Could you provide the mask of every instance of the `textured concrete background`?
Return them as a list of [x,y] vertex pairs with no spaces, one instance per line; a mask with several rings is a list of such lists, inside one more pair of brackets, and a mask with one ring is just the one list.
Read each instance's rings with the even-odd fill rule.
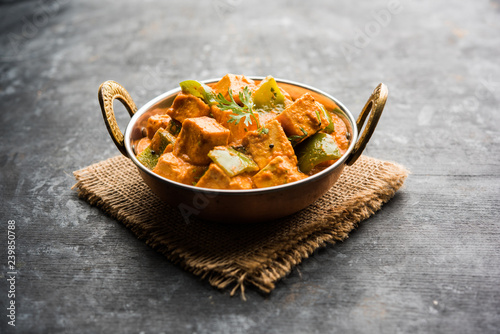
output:
[[[0,333],[41,333],[413,333],[492,333],[500,331],[500,144],[500,1],[491,1],[288,1],[211,0],[207,1],[99,1],[46,0],[42,1],[0,1],[0,268]],[[312,85],[335,95],[357,116],[373,88],[381,81],[389,86],[389,99],[381,121],[366,150],[366,155],[399,162],[413,171],[404,188],[381,211],[360,226],[346,242],[317,252],[285,278],[268,297],[247,290],[247,303],[218,290],[165,260],[116,222],[80,200],[70,188],[74,184],[73,171],[118,154],[104,126],[97,101],[98,84],[112,78],[126,87],[139,106],[185,79],[205,79],[221,76],[228,72],[252,75],[271,75]],[[16,328],[7,325],[7,220],[16,220],[17,263]],[[123,128],[129,119],[123,107],[117,115]]]

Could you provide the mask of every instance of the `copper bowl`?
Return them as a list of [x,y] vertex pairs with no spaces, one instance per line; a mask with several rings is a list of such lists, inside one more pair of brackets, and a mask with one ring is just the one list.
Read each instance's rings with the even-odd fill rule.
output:
[[[187,223],[193,217],[213,221],[228,223],[253,223],[273,220],[293,214],[307,207],[327,192],[338,179],[346,165],[352,165],[361,154],[372,134],[382,113],[388,94],[387,87],[383,84],[379,84],[370,97],[356,121],[348,109],[334,97],[313,87],[287,80],[275,79],[295,100],[307,91],[328,109],[336,106],[342,110],[342,116],[350,134],[350,146],[342,157],[332,165],[318,173],[299,181],[274,187],[244,190],[225,190],[201,188],[172,181],[154,173],[139,162],[134,154],[133,143],[142,137],[142,129],[151,115],[165,112],[171,105],[180,88],[170,90],[154,98],[138,110],[128,92],[120,85],[113,81],[106,81],[99,87],[98,96],[105,123],[110,135],[121,153],[133,161],[144,181],[158,197],[167,203],[178,208]],[[120,99],[132,117],[123,136],[118,126],[114,115],[113,104],[114,99]],[[218,82],[220,79],[202,81],[209,86]],[[358,136],[368,116],[370,115],[362,135]],[[264,77],[250,77],[258,83]]]

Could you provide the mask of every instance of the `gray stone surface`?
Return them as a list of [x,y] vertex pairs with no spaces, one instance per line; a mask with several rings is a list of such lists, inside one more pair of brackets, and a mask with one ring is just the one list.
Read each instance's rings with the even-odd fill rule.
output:
[[[0,1],[0,268],[0,333],[276,333],[492,333],[500,331],[500,144],[500,61],[500,2],[496,1],[310,1],[258,1],[226,0],[195,1],[43,1]],[[404,188],[381,211],[360,226],[346,242],[319,251],[280,282],[271,294],[265,297],[253,290],[247,291],[247,302],[220,291],[165,260],[122,226],[76,197],[72,171],[118,154],[104,127],[97,100],[98,84],[111,78],[125,85],[139,106],[187,78],[204,79],[223,76],[226,72],[275,76],[305,83],[334,94],[357,115],[374,87],[381,81],[388,85],[391,94],[383,116],[365,154],[405,164],[412,172]],[[7,325],[7,221],[16,221],[16,328]],[[123,128],[129,119],[123,108],[118,119]]]

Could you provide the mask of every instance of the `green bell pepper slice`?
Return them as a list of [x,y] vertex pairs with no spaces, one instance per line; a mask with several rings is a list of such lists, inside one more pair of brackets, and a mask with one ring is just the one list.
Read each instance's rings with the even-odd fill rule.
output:
[[159,128],[153,137],[150,145],[152,150],[156,152],[161,155],[165,149],[168,144],[170,144],[174,145],[176,140],[176,137],[168,131],[163,129],[164,128]]
[[207,104],[211,105],[216,103],[214,98],[212,89],[208,86],[195,80],[188,80],[180,82],[180,86],[183,93],[187,94],[191,94],[197,97],[202,99]]
[[284,107],[285,97],[281,91],[275,80],[272,76],[267,76],[263,81],[257,90],[253,93],[253,100],[255,105],[257,109],[262,109],[266,110],[274,108],[278,106]]
[[321,131],[323,132],[331,134],[331,133],[335,132],[335,125],[332,118],[332,114],[336,114],[342,117],[343,113],[341,109],[337,107],[331,111],[327,111],[327,110],[323,108],[324,111],[328,119],[329,123],[329,125],[324,129]]
[[137,159],[144,165],[148,168],[152,170],[156,165],[160,157],[168,144],[175,144],[176,138],[170,133],[162,128],[159,128],[151,140],[151,144],[138,155],[137,154]]
[[316,165],[329,160],[335,160],[341,158],[341,153],[337,145],[333,136],[325,133],[317,133],[307,139],[297,147],[296,152],[298,160],[298,168],[304,173],[309,173]]
[[329,134],[333,133],[335,130],[335,128],[333,120],[331,114],[321,105],[320,107],[322,111],[325,115],[328,120],[328,126],[323,129],[322,131]]
[[207,154],[215,164],[216,163],[228,176],[233,177],[237,175],[245,172],[249,172],[258,171],[259,169],[258,165],[248,156],[230,147],[216,147]]
[[153,150],[152,151],[151,146],[149,146],[143,150],[138,156],[137,154],[137,159],[145,166],[149,169],[152,170],[157,164],[160,157],[160,154],[156,153],[157,152]]

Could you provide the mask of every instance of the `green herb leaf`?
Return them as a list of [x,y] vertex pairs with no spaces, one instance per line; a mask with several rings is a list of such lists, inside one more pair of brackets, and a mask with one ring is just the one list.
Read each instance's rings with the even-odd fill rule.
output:
[[319,111],[316,109],[315,110],[316,116],[318,120],[319,124],[317,125],[320,126],[322,125],[322,122]]
[[267,134],[269,133],[269,129],[265,127],[263,127],[259,129],[258,132],[260,134]]
[[293,147],[294,146],[301,142],[302,140],[308,136],[307,130],[306,132],[301,126],[300,129],[303,133],[303,135],[295,135],[288,137],[288,139],[291,143]]
[[257,118],[254,113],[254,103],[252,99],[252,94],[249,88],[246,85],[240,93],[239,91],[239,97],[243,107],[236,103],[233,97],[233,93],[231,89],[228,90],[230,100],[227,100],[221,93],[217,94],[214,98],[217,104],[218,108],[224,111],[227,110],[231,110],[232,113],[228,122],[231,122],[237,124],[243,119],[245,125],[248,126],[253,123],[254,119],[256,123],[259,130],[260,129],[260,125]]

